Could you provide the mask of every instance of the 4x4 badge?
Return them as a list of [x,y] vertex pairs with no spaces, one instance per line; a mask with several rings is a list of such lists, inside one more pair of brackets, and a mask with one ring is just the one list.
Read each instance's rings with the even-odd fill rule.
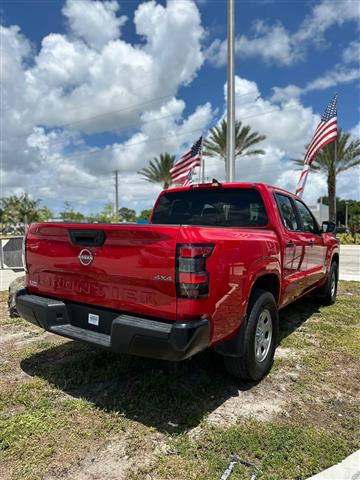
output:
[[171,276],[157,275],[155,277],[154,275],[154,280],[161,281],[170,282],[174,281],[173,280]]
[[87,266],[91,264],[93,260],[93,255],[90,250],[86,249],[82,249],[84,250],[81,250],[78,257],[81,264],[85,266]]

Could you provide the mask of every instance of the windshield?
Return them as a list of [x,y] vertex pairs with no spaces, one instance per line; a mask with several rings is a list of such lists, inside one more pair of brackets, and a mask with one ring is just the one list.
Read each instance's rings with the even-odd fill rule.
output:
[[214,189],[195,189],[173,192],[169,191],[162,195],[158,203],[155,208],[152,220],[152,224],[176,224],[218,226],[261,227],[267,225],[268,221],[264,203],[258,191],[253,188],[222,188]]

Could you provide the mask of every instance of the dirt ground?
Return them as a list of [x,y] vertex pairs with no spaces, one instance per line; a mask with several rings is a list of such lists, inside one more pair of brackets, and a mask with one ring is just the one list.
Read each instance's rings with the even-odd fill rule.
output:
[[[0,451],[2,468],[0,475],[1,480],[30,479],[65,480],[216,479],[227,466],[231,453],[237,453],[257,466],[258,479],[303,479],[340,460],[359,447],[360,326],[360,284],[342,281],[337,305],[330,307],[321,307],[316,300],[304,299],[281,312],[281,335],[272,372],[258,384],[245,384],[226,374],[220,357],[209,350],[188,361],[177,364],[117,355],[51,335],[22,320],[8,318],[4,294],[0,305],[1,330]],[[237,464],[233,478],[250,478],[251,469]]]

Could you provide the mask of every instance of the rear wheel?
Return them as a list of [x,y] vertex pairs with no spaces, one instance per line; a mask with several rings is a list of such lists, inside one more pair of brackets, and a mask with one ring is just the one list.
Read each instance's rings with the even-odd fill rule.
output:
[[258,289],[252,295],[248,312],[248,319],[245,336],[245,354],[240,357],[224,357],[224,361],[226,368],[230,374],[243,379],[257,381],[264,377],[268,372],[272,365],[277,342],[278,330],[278,312],[276,303],[274,297],[270,292]]

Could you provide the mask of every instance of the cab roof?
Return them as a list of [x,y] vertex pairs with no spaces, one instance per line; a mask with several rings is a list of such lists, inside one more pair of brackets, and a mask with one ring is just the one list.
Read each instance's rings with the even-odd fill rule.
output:
[[262,189],[263,188],[279,192],[295,197],[297,197],[295,194],[279,187],[264,183],[260,182],[223,182],[215,181],[217,182],[199,183],[195,183],[191,185],[187,186],[171,187],[167,190],[172,191],[184,191],[192,189],[211,188],[258,188]]

